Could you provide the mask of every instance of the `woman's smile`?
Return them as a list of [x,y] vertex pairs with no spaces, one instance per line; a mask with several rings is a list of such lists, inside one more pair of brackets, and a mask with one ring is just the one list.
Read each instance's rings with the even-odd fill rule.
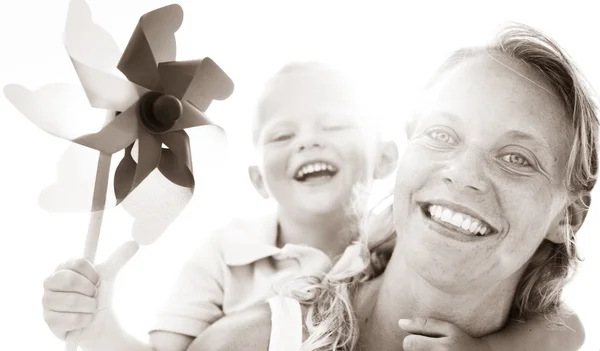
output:
[[445,206],[420,203],[418,207],[420,215],[426,227],[437,233],[449,238],[462,242],[477,242],[485,240],[499,233],[483,221],[460,212],[454,211]]

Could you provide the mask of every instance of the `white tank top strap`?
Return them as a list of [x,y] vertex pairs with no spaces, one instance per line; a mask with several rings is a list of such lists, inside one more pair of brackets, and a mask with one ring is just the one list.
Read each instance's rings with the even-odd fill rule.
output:
[[302,345],[303,331],[303,324],[301,307],[299,302],[292,298],[276,295],[268,300],[271,311],[271,332],[269,346],[269,351],[299,351]]

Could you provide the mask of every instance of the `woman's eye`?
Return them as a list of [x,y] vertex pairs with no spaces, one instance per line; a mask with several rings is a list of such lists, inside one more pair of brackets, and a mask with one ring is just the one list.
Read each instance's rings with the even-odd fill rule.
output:
[[531,166],[531,163],[523,156],[519,154],[511,153],[512,154],[508,154],[501,157],[502,160],[508,163],[514,164],[520,166],[525,166],[523,167]]
[[442,131],[438,130],[434,130],[427,133],[427,134],[431,139],[445,143],[450,144],[456,144],[456,142],[455,138],[450,135],[449,133]]

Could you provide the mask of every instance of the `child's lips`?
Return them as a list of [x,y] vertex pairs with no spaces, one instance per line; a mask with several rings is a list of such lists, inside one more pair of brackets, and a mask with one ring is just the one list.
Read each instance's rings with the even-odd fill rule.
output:
[[338,171],[338,167],[332,163],[328,161],[320,160],[315,160],[311,161],[305,162],[298,167],[297,168],[294,174],[294,179],[298,181],[303,182],[310,178],[315,177],[334,176]]
[[330,182],[335,176],[336,175],[314,175],[316,176],[311,176],[302,181],[298,180],[296,181],[299,183],[303,185],[312,186],[316,186],[326,184]]

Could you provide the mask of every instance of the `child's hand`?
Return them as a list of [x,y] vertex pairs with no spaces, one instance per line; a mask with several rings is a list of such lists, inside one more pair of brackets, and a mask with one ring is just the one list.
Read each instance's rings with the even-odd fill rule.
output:
[[403,345],[403,351],[493,351],[487,342],[480,338],[473,338],[461,329],[450,323],[443,321],[430,318],[417,318],[410,320],[399,320],[399,325],[403,330],[411,334],[404,338]]
[[54,273],[44,281],[43,309],[44,319],[51,331],[59,338],[64,340],[67,333],[74,330],[86,328],[80,338],[80,342],[89,338],[94,339],[102,328],[103,323],[99,312],[103,309],[112,305],[112,288],[116,275],[137,251],[140,246],[135,242],[128,242],[117,249],[106,262],[95,267],[92,263],[84,259],[79,259],[68,261],[58,266]]

